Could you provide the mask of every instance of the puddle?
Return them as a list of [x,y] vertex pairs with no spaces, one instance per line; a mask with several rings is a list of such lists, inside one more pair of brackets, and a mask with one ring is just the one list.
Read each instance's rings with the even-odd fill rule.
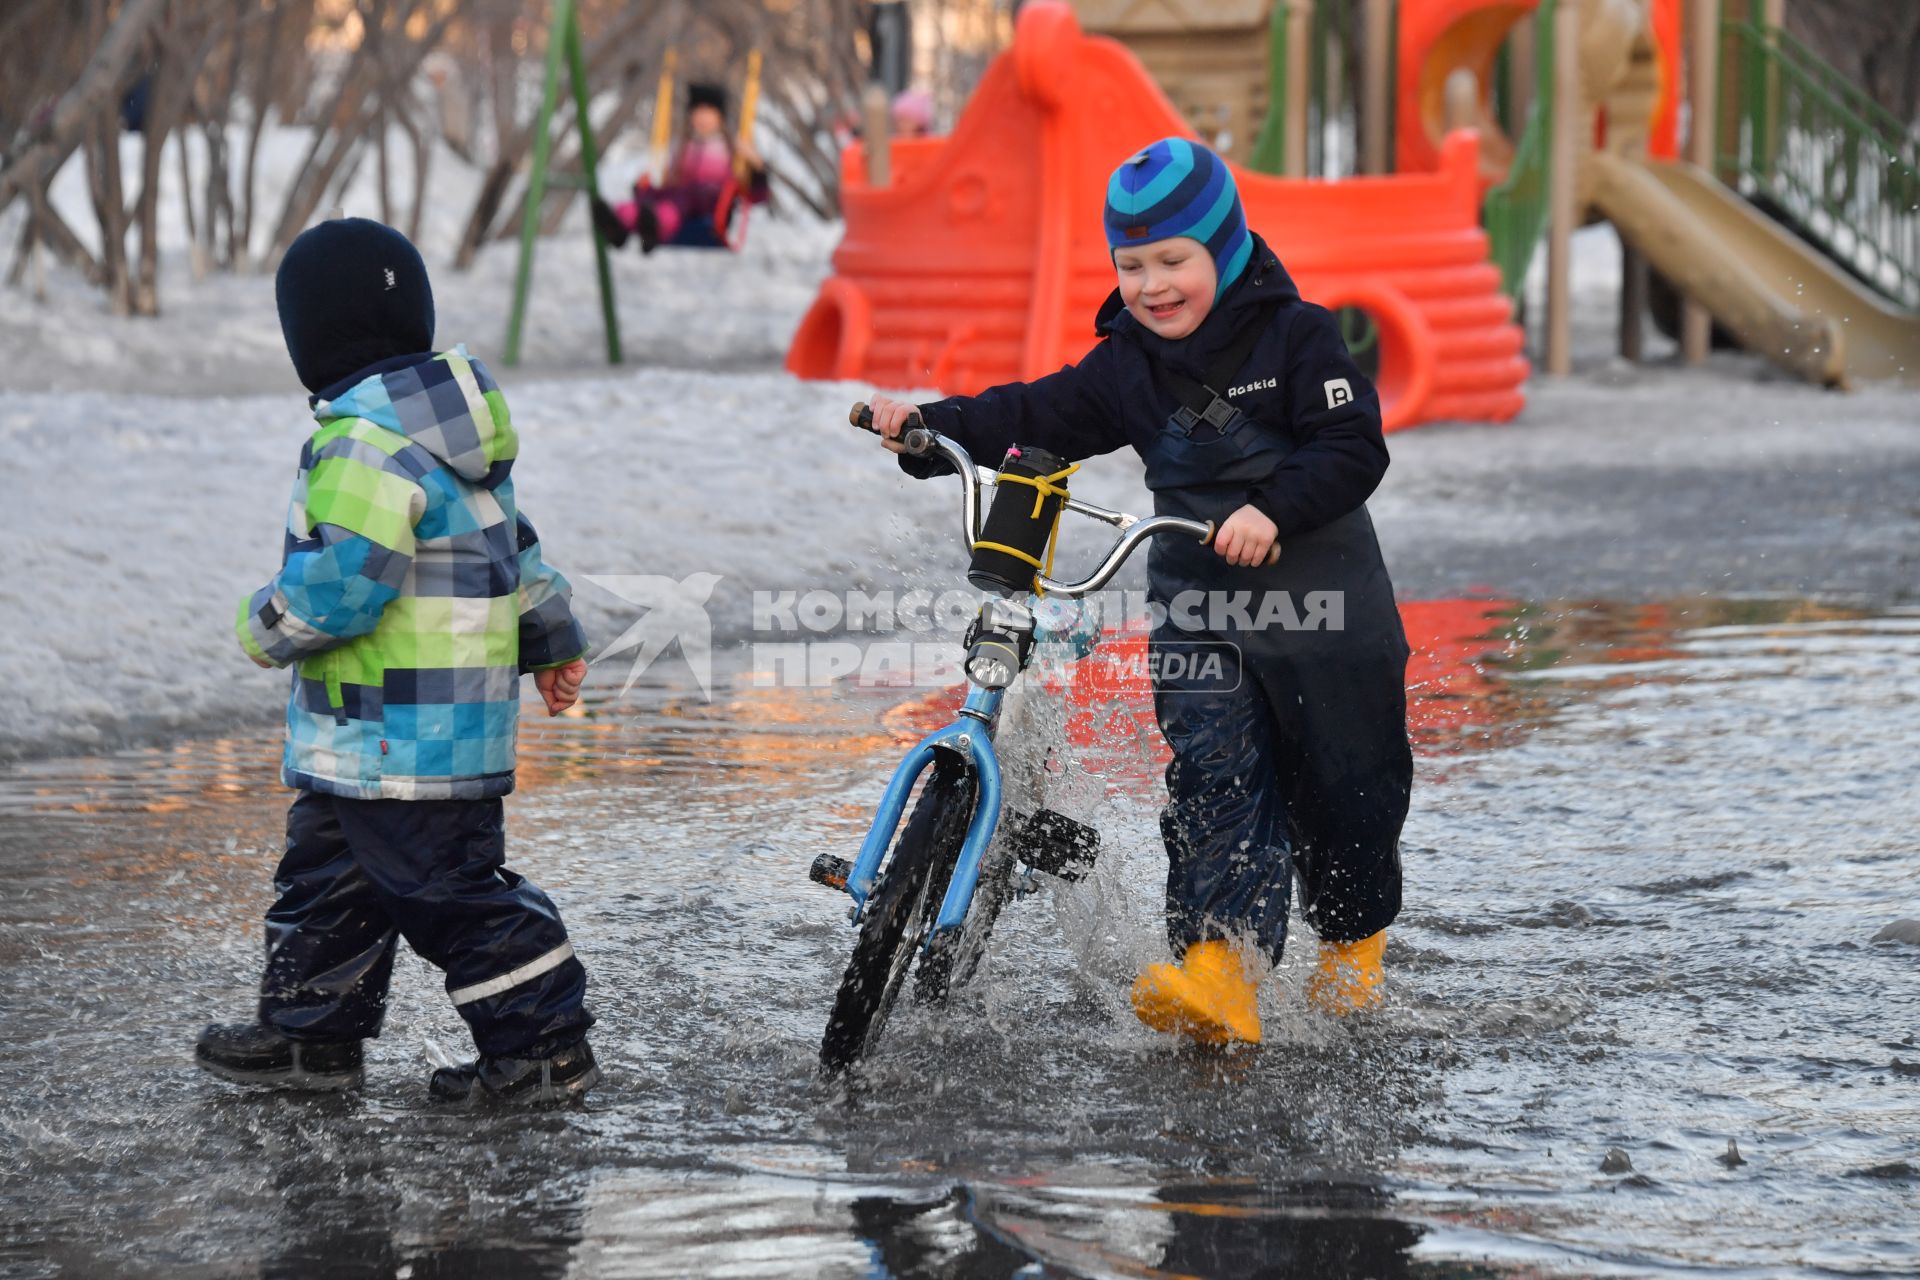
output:
[[[0,1047],[0,1275],[155,1273],[298,1275],[1161,1275],[1914,1274],[1919,1112],[1920,948],[1871,939],[1891,919],[1920,915],[1913,877],[1920,818],[1920,615],[1757,599],[1639,606],[1473,599],[1408,605],[1420,778],[1406,838],[1408,909],[1391,936],[1392,1009],[1362,1025],[1329,1024],[1300,1011],[1301,961],[1291,956],[1265,993],[1270,1041],[1260,1052],[1215,1060],[1178,1052],[1137,1027],[1124,1007],[1125,978],[1160,949],[1154,741],[1111,732],[1143,709],[1124,695],[1062,714],[1050,788],[1107,837],[1096,875],[1013,908],[982,977],[944,1017],[909,1008],[851,1096],[814,1082],[812,1055],[849,938],[840,902],[803,875],[814,854],[853,846],[901,743],[943,714],[944,698],[876,689],[759,690],[735,672],[713,705],[660,685],[592,718],[528,721],[510,827],[515,860],[555,893],[588,964],[609,1080],[588,1109],[526,1118],[434,1110],[422,1096],[429,1060],[466,1043],[430,969],[406,956],[363,1095],[306,1101],[252,1095],[201,1079],[186,1062],[190,1035],[208,1018],[245,1016],[284,806],[269,738],[201,739],[107,757],[26,762],[0,771],[0,1009],[9,1031]],[[1632,1171],[1599,1171],[1616,1148]]]

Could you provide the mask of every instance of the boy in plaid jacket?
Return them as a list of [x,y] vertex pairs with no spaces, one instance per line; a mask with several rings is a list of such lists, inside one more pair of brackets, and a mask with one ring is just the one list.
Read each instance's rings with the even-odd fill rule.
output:
[[195,1046],[199,1065],[224,1078],[296,1088],[344,1088],[362,1080],[362,1040],[378,1035],[398,937],[446,973],[448,995],[474,1033],[479,1060],[432,1073],[432,1094],[450,1100],[558,1101],[585,1093],[600,1077],[584,1035],[593,1020],[583,1005],[585,974],[553,904],[535,884],[504,868],[503,796],[512,790],[520,676],[531,671],[550,715],[574,704],[585,672],[585,639],[570,610],[568,582],[544,562],[534,528],[517,509],[510,473],[518,442],[498,386],[463,347],[433,354],[434,309],[424,262],[402,234],[373,221],[344,218],[309,229],[290,247],[275,280],[278,308],[290,355],[321,424],[302,449],[279,574],[239,605],[238,642],[259,666],[294,667],[282,780],[297,790],[267,922],[267,955],[257,1023],[209,1026]]

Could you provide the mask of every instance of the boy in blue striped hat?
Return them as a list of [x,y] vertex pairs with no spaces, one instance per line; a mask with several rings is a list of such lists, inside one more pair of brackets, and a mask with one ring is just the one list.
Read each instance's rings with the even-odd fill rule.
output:
[[[1331,313],[1302,299],[1272,250],[1248,227],[1229,166],[1200,143],[1168,137],[1121,162],[1109,181],[1103,218],[1119,285],[1095,319],[1102,340],[1077,364],[1041,378],[916,407],[875,395],[874,418],[890,450],[913,413],[981,459],[998,459],[1016,442],[1075,460],[1132,446],[1143,458],[1157,513],[1216,522],[1211,546],[1156,539],[1148,561],[1155,659],[1207,645],[1222,664],[1154,662],[1155,712],[1172,754],[1161,826],[1169,857],[1166,922],[1177,964],[1150,964],[1132,989],[1133,1009],[1147,1025],[1215,1045],[1259,1042],[1258,981],[1284,947],[1294,876],[1322,949],[1306,993],[1311,1005],[1342,1015],[1380,1002],[1385,929],[1401,907],[1400,835],[1412,781],[1403,689],[1408,648],[1366,503],[1388,466],[1376,392],[1350,358]],[[947,466],[902,455],[902,468],[924,478]]]

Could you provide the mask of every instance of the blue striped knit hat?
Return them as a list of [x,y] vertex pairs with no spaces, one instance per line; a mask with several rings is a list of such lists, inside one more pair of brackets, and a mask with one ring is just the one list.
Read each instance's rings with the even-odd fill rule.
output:
[[1112,249],[1178,236],[1194,239],[1206,248],[1214,260],[1218,278],[1215,299],[1242,273],[1252,253],[1252,239],[1233,178],[1226,162],[1202,144],[1172,136],[1154,143],[1119,165],[1109,180],[1104,213],[1106,235]]

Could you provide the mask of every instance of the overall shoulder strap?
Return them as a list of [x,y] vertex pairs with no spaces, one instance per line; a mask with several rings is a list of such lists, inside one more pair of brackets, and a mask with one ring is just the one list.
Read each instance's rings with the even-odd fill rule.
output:
[[1203,422],[1223,433],[1238,411],[1225,397],[1222,391],[1249,357],[1262,338],[1273,316],[1272,309],[1263,308],[1245,322],[1232,339],[1206,367],[1204,383],[1170,367],[1163,369],[1181,405],[1174,417],[1188,430]]

